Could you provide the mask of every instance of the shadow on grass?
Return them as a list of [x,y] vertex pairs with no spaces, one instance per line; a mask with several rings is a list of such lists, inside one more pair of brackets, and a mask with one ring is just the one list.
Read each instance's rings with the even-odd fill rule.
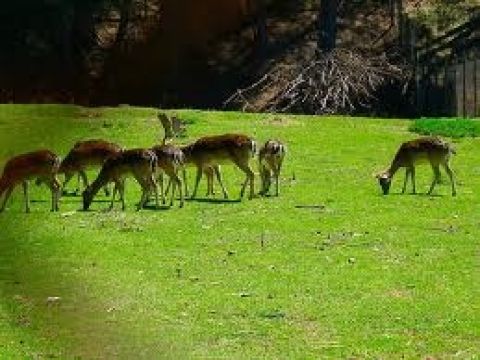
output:
[[[403,193],[400,192],[396,193],[391,193],[388,195],[397,196],[414,196],[423,197],[440,198],[444,197],[447,195],[441,194],[437,194],[419,193],[414,193],[408,192],[410,193]],[[379,194],[382,196],[389,196],[387,195]]]
[[242,199],[224,199],[206,198],[186,198],[185,200],[189,202],[209,203],[214,204],[226,204],[230,203],[232,204],[237,203],[241,203]]
[[154,204],[145,204],[140,211],[146,210],[149,211],[164,211],[169,210],[174,208],[174,206],[164,205],[159,205],[158,207]]

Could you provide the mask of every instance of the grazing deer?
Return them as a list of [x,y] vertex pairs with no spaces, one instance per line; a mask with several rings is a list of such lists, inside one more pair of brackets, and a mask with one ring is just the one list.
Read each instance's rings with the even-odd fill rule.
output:
[[[178,187],[180,195],[180,207],[183,207],[184,203],[184,198],[182,188],[182,182],[178,175],[178,171],[183,168],[185,160],[182,150],[172,145],[157,145],[152,148],[157,158],[157,163],[158,169],[166,173],[170,180],[170,182],[173,182],[170,203],[172,207],[176,188]],[[161,187],[162,199],[162,203],[165,203],[163,187],[163,178],[159,178],[159,182]]]
[[124,189],[124,178],[128,175],[132,175],[142,187],[142,196],[137,208],[137,211],[143,208],[151,191],[154,191],[156,199],[156,206],[159,207],[158,198],[158,194],[155,177],[157,162],[156,154],[152,151],[147,149],[132,149],[122,151],[114,155],[106,160],[101,169],[99,174],[93,183],[87,187],[83,193],[83,209],[88,210],[94,197],[100,189],[110,182],[114,182],[115,184],[109,209],[113,208],[116,192],[119,192],[122,205],[122,210],[125,210]]
[[406,168],[405,178],[403,186],[402,193],[405,193],[409,175],[411,176],[412,185],[414,194],[416,193],[415,180],[415,165],[424,162],[430,163],[434,174],[434,178],[428,192],[429,196],[433,191],[435,186],[440,180],[440,171],[439,166],[442,165],[450,179],[452,191],[452,196],[456,196],[456,188],[453,173],[449,165],[449,160],[452,153],[455,154],[455,151],[451,145],[438,137],[423,137],[411,141],[405,142],[401,145],[394,158],[389,168],[382,172],[376,176],[383,191],[384,196],[388,194],[391,184],[392,178],[399,168],[404,167]]
[[[91,167],[101,167],[107,158],[120,152],[122,149],[119,145],[103,140],[86,140],[86,141],[78,141],[63,160],[60,166],[59,173],[65,173],[65,179],[62,188],[64,189],[75,173],[78,173],[78,177],[82,179],[84,188],[88,187],[88,179],[86,174],[86,170]],[[80,181],[77,184],[76,194],[80,191],[79,187]],[[104,189],[108,197],[109,193],[107,185]]]
[[[243,197],[247,183],[250,183],[250,199],[254,197],[254,173],[250,167],[249,162],[256,152],[256,145],[255,141],[246,135],[238,134],[226,134],[222,135],[203,137],[191,144],[184,146],[182,150],[185,156],[185,162],[196,166],[197,170],[196,179],[192,197],[195,198],[202,175],[205,169],[212,166],[216,166],[221,163],[232,162],[241,170],[245,173],[246,178],[241,188],[240,197]],[[228,196],[221,180],[220,172],[215,171],[225,196]]]
[[52,196],[52,204],[51,211],[58,211],[58,205],[60,188],[60,184],[56,176],[60,165],[60,158],[55,154],[48,150],[39,150],[33,152],[27,153],[13,157],[5,165],[2,176],[0,179],[0,197],[5,194],[4,200],[0,208],[0,213],[4,210],[7,202],[15,186],[21,183],[23,188],[25,203],[25,212],[30,212],[28,189],[28,179],[36,178],[38,183],[44,182],[50,188]]
[[275,178],[276,188],[276,196],[279,196],[279,178],[282,165],[286,152],[286,146],[279,141],[275,140],[268,140],[259,151],[258,159],[259,161],[259,169],[261,181],[261,190],[259,194],[264,196],[268,193],[271,183],[272,176]]

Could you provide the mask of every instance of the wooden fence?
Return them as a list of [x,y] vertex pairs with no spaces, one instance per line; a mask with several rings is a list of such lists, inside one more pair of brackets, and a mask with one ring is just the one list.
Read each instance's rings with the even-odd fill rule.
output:
[[480,117],[480,15],[475,15],[471,20],[436,39],[427,39],[422,45],[415,45],[412,52],[415,63],[415,97],[414,101],[418,114],[422,116],[445,116],[468,117]]

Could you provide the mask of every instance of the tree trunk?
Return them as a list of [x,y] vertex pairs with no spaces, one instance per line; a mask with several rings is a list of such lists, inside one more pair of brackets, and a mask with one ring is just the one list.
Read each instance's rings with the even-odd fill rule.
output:
[[90,2],[84,3],[74,2],[73,11],[73,22],[71,30],[71,46],[72,56],[71,54],[74,75],[73,86],[75,97],[75,102],[84,105],[88,105],[89,101],[89,83],[90,77],[88,73],[87,60],[89,53],[95,42],[95,31],[94,8]]
[[257,58],[263,60],[266,56],[268,44],[268,37],[266,21],[266,17],[267,17],[265,0],[257,0],[255,12],[253,21],[254,33],[255,50],[255,54]]
[[395,0],[396,25],[397,25],[399,37],[399,42],[401,46],[405,43],[405,36],[404,11],[403,0]]
[[338,9],[339,0],[322,0],[319,13],[318,24],[318,30],[319,34],[318,43],[318,50],[322,52],[328,52],[336,48],[337,23]]

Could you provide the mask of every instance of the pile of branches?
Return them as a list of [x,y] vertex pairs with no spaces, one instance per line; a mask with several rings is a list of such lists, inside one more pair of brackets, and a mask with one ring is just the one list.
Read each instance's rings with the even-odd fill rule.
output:
[[239,89],[225,101],[224,106],[239,108],[245,111],[294,112],[298,111],[313,114],[351,113],[360,108],[369,108],[377,98],[377,94],[385,85],[393,83],[403,84],[404,92],[410,76],[407,66],[400,61],[395,64],[384,55],[365,55],[357,51],[344,49],[336,49],[330,52],[317,54],[313,59],[302,61],[292,66],[281,66],[273,68],[269,71],[259,80],[244,89]]

